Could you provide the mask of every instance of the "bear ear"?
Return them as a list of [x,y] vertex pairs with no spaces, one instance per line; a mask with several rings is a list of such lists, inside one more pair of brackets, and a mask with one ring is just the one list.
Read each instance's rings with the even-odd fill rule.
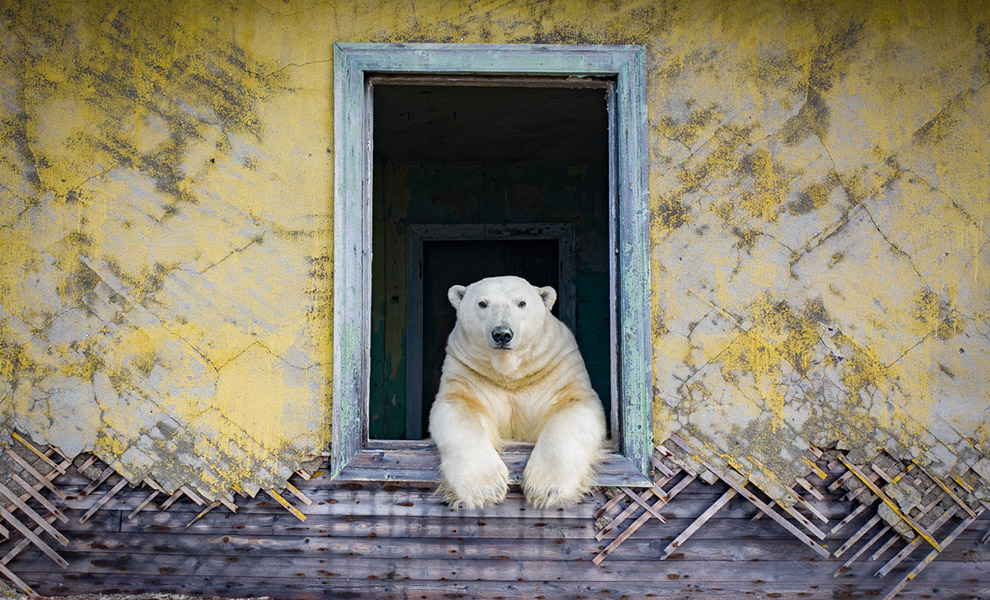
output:
[[551,310],[557,298],[556,290],[549,286],[538,288],[538,291],[540,295],[547,310]]
[[458,308],[465,294],[467,287],[460,285],[453,285],[448,291],[448,298],[452,306],[456,309]]

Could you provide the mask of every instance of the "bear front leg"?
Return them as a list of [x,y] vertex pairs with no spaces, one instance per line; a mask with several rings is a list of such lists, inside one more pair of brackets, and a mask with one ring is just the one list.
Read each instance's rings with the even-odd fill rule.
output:
[[504,500],[508,489],[508,469],[496,449],[493,429],[486,416],[466,406],[463,402],[445,397],[441,393],[431,409],[430,422],[431,434],[439,450],[441,482],[439,492],[452,507],[480,508],[488,504],[496,504]]
[[605,431],[604,418],[600,405],[596,406],[590,402],[573,401],[550,417],[546,422],[538,438],[523,474],[523,489],[529,502],[539,508],[547,508],[569,506],[578,503],[595,485],[595,467],[604,455],[604,443]]

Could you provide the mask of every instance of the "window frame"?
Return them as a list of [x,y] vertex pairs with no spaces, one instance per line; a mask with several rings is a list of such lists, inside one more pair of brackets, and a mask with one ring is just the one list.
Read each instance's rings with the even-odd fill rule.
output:
[[[369,440],[368,419],[370,384],[372,241],[372,100],[370,78],[377,75],[473,76],[586,78],[607,77],[615,79],[609,117],[609,161],[610,265],[612,393],[613,416],[618,422],[617,448],[608,455],[598,474],[599,485],[650,486],[650,463],[653,451],[651,310],[649,264],[649,230],[645,50],[642,46],[421,44],[334,43],[333,51],[334,73],[334,247],[332,425],[330,475],[335,480],[435,482],[439,460],[435,447],[422,441]],[[502,454],[516,482],[528,457],[530,444],[513,444]]]

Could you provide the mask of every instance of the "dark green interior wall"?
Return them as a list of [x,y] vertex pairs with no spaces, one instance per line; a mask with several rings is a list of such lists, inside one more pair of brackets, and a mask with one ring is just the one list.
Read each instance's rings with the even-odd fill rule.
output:
[[[408,341],[405,336],[407,227],[412,224],[485,224],[566,223],[573,224],[576,268],[576,336],[594,385],[609,415],[610,398],[608,226],[608,170],[604,161],[571,160],[549,161],[468,161],[455,163],[434,161],[388,160],[374,164],[372,365],[369,431],[373,439],[405,439],[405,410],[406,360],[408,349],[422,340]],[[426,329],[423,335],[439,335]]]

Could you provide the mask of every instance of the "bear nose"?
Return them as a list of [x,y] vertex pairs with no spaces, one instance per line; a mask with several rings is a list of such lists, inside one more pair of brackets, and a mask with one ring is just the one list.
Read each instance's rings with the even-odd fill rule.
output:
[[491,337],[496,344],[503,346],[509,342],[513,338],[513,333],[510,328],[503,326],[498,326],[493,329],[491,333]]

